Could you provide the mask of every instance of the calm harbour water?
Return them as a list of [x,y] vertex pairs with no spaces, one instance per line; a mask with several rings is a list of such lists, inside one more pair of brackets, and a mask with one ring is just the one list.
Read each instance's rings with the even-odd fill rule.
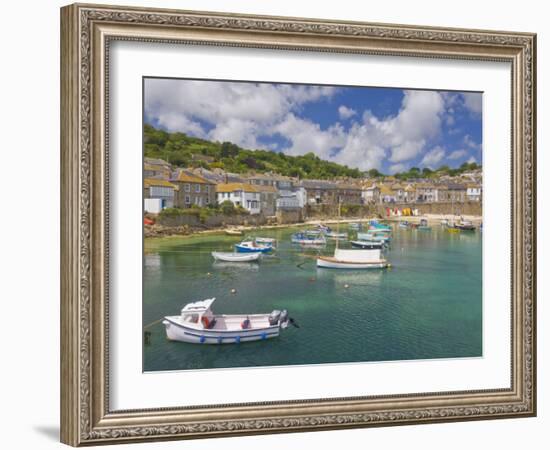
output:
[[386,255],[393,268],[361,271],[316,268],[314,255],[334,253],[334,241],[319,250],[305,250],[290,243],[290,236],[297,228],[262,230],[249,234],[277,238],[279,242],[275,255],[264,257],[260,263],[228,263],[214,262],[211,251],[229,251],[241,238],[219,235],[145,240],[143,300],[143,325],[147,325],[166,315],[177,315],[186,303],[215,296],[214,313],[268,313],[275,309],[287,309],[301,328],[289,327],[276,339],[234,345],[201,345],[167,341],[163,324],[158,323],[146,329],[151,333],[149,344],[144,345],[143,364],[144,371],[239,367],[444,358],[482,356],[482,242],[480,232],[449,233],[436,224],[430,231],[408,230],[394,227],[392,244]]

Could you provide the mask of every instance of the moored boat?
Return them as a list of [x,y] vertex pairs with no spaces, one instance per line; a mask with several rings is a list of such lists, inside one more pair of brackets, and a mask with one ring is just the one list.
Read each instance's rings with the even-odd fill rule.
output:
[[226,235],[235,236],[240,236],[243,234],[242,230],[234,229],[226,229],[225,232]]
[[385,243],[390,241],[390,236],[386,234],[380,233],[374,233],[370,232],[364,233],[359,232],[357,235],[358,240],[370,242],[383,242]]
[[326,238],[322,235],[316,237],[312,236],[308,236],[307,234],[303,233],[294,233],[291,237],[291,242],[296,244],[305,245],[326,245]]
[[261,244],[269,244],[272,246],[276,246],[277,243],[277,239],[273,238],[265,237],[257,237],[254,239],[256,243]]
[[324,235],[327,237],[335,239],[345,239],[348,237],[347,233],[333,232],[329,232]]
[[321,256],[317,257],[317,267],[325,268],[344,269],[372,269],[385,268],[390,266],[387,260],[381,257],[381,250],[379,249],[362,250],[356,249],[347,250],[339,249],[335,249],[334,256]]
[[399,222],[399,224],[400,229],[401,228],[405,228],[406,229],[410,228],[411,224],[407,221],[403,221]]
[[457,228],[462,231],[475,231],[476,228],[471,221],[462,219],[454,226]]
[[267,253],[273,250],[273,247],[269,244],[259,244],[252,240],[247,240],[235,245],[237,252],[244,253],[256,252]]
[[351,246],[355,248],[366,249],[383,249],[384,245],[382,242],[378,242],[356,241],[352,241],[354,240],[350,241]]
[[243,253],[237,252],[211,252],[213,258],[218,261],[233,262],[245,262],[258,261],[262,253],[263,252],[247,252]]
[[180,315],[164,317],[163,323],[169,340],[201,344],[236,344],[245,342],[270,339],[279,336],[281,329],[285,329],[290,324],[296,324],[288,315],[287,310],[275,310],[270,313],[262,314],[252,314],[218,315],[213,313],[211,308],[215,298],[189,303],[182,308]]
[[431,228],[428,224],[427,220],[425,219],[421,219],[421,220],[417,227],[418,230],[426,231],[430,231],[431,229]]

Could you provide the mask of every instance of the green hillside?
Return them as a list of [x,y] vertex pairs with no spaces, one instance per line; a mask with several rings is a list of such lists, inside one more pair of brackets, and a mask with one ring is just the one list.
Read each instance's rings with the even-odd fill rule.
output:
[[303,179],[330,179],[336,177],[346,177],[359,178],[363,176],[362,172],[357,169],[322,160],[311,152],[301,156],[289,156],[282,153],[264,150],[247,150],[229,142],[217,143],[189,136],[180,132],[169,133],[149,125],[144,125],[144,149],[146,157],[163,159],[176,166],[185,167],[202,167],[207,169],[220,168],[232,173],[246,173],[253,170],[258,173],[273,172],[288,176],[299,177]]
[[[146,157],[159,158],[179,167],[202,167],[208,169],[220,168],[228,172],[243,174],[252,171],[259,173],[273,172],[287,176],[298,177],[302,179],[331,179],[338,177],[360,178],[365,175],[360,170],[330,162],[321,159],[311,152],[301,156],[289,156],[282,153],[265,150],[254,150],[244,149],[229,142],[213,142],[189,136],[183,133],[177,132],[170,133],[147,124],[144,127],[144,151]],[[434,178],[446,174],[453,176],[458,175],[464,171],[473,170],[480,167],[474,163],[465,163],[457,169],[443,166],[436,170],[413,168],[406,172],[394,174],[397,179],[405,180],[411,178]],[[385,175],[373,169],[366,173],[371,177],[382,177]]]

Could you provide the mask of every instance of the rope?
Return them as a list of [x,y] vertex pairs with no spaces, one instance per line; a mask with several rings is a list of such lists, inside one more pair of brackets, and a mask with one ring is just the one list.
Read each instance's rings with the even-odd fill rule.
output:
[[162,318],[157,320],[156,320],[148,324],[143,327],[144,330],[151,327],[156,324],[161,322],[164,319]]

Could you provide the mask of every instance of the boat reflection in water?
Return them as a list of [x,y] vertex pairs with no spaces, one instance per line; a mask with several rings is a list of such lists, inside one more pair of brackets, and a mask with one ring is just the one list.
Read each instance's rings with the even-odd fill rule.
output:
[[259,264],[253,261],[251,262],[247,262],[237,263],[221,261],[216,261],[211,264],[213,269],[239,273],[246,272],[259,272]]

